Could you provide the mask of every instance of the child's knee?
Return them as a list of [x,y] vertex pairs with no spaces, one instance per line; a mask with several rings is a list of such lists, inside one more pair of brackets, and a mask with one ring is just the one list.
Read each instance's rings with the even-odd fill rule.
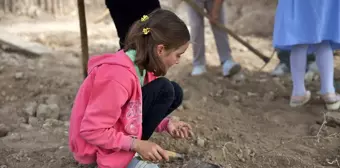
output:
[[175,96],[175,100],[180,101],[180,103],[181,103],[183,99],[183,94],[184,96],[183,91],[180,85],[177,83],[173,81],[170,82],[172,83],[174,90]]

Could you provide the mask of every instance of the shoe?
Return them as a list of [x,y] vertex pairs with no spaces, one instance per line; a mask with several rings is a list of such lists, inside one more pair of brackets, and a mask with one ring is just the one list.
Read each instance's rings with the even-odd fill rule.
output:
[[282,63],[278,64],[277,66],[271,73],[272,76],[282,76],[289,73],[289,69],[286,64]]
[[338,110],[340,107],[340,95],[336,93],[327,93],[329,94],[325,94],[321,96],[325,103],[326,109],[329,110]]
[[223,76],[225,76],[229,77],[234,75],[238,73],[239,71],[240,73],[241,68],[240,64],[237,63],[232,60],[228,60],[224,62],[222,66],[222,70]]
[[307,103],[308,103],[311,98],[311,93],[310,91],[306,91],[305,95],[301,96],[291,96],[290,102],[290,106],[293,107],[297,107],[305,105]]
[[198,76],[203,74],[207,72],[205,65],[196,65],[195,67],[194,65],[191,75],[194,76]]

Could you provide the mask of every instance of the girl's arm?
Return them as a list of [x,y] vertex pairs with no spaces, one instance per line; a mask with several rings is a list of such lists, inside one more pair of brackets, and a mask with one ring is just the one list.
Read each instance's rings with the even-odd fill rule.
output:
[[128,98],[128,93],[124,86],[115,80],[103,79],[99,81],[94,81],[92,90],[86,110],[83,119],[81,123],[80,132],[80,136],[85,139],[88,143],[107,149],[121,150],[130,151],[133,138],[126,135],[122,132],[117,131],[114,126],[121,115],[121,109],[123,105],[124,105]]
[[161,122],[157,127],[155,131],[156,132],[162,132],[167,131],[167,129],[169,121],[169,119],[171,118],[167,117],[166,118],[161,121]]

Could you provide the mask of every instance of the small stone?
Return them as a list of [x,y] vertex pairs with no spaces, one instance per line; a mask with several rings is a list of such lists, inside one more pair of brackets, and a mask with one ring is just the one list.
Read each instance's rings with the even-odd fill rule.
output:
[[269,93],[265,93],[264,98],[265,100],[270,101],[274,100],[275,99],[275,95],[274,92],[270,91]]
[[176,109],[179,111],[183,111],[184,109],[183,105],[181,105]]
[[21,124],[22,123],[27,123],[27,119],[24,117],[20,117],[17,119],[17,123]]
[[309,127],[309,131],[310,135],[315,136],[317,135],[319,128],[320,130],[320,125],[316,124],[314,124]]
[[315,73],[311,71],[308,71],[305,75],[305,80],[308,82],[312,82],[315,75]]
[[257,96],[258,94],[257,93],[247,92],[247,96],[251,97],[252,96]]
[[35,127],[38,126],[40,126],[40,123],[38,118],[31,116],[29,116],[28,121],[29,124]]
[[246,47],[241,46],[239,50],[239,51],[244,52],[246,52],[250,50]]
[[65,127],[69,127],[70,125],[69,121],[65,121],[64,124]]
[[245,77],[243,73],[239,73],[237,74],[232,77],[232,81],[236,82],[238,82],[236,83],[241,82],[245,80]]
[[15,75],[15,79],[18,79],[19,80],[23,78],[24,74],[23,72],[17,72]]
[[6,96],[6,92],[5,91],[1,91],[1,95],[4,96]]
[[189,100],[191,96],[191,92],[187,89],[184,89],[183,92],[183,100]]
[[21,122],[20,127],[25,129],[28,130],[32,129],[32,125],[22,123]]
[[261,83],[264,83],[268,81],[267,79],[264,78],[256,80]]
[[183,101],[183,107],[185,110],[189,110],[192,109],[192,106],[190,102],[185,101],[184,103]]
[[9,100],[12,101],[18,100],[17,99],[17,97],[13,95],[14,96],[11,96]]
[[4,141],[11,141],[9,142],[20,141],[22,139],[22,135],[18,133],[12,133],[2,139],[6,140]]
[[4,124],[0,124],[0,138],[3,137],[7,136],[9,131],[10,131],[10,128]]
[[60,99],[61,98],[57,95],[53,94],[49,96],[46,101],[46,104],[50,104],[48,105],[53,104],[57,104],[58,106]]
[[204,147],[205,145],[205,140],[202,138],[198,137],[197,140],[197,145],[201,147]]
[[0,168],[9,168],[5,165],[1,165]]
[[63,135],[64,133],[64,129],[62,128],[55,128],[53,131],[53,133],[59,135]]
[[241,100],[239,96],[235,95],[234,97],[233,95],[233,100],[239,102]]
[[326,121],[330,123],[332,122],[338,124],[336,125],[340,125],[340,113],[336,112],[327,112],[326,115]]
[[252,152],[250,148],[246,147],[245,148],[243,152],[243,158],[245,158],[245,160],[250,160],[250,156],[251,152]]
[[44,126],[46,124],[53,127],[56,127],[64,125],[64,122],[59,120],[53,119],[46,119],[45,122]]
[[216,126],[215,125],[214,130],[218,131],[220,128]]
[[204,117],[200,116],[195,117],[199,120],[203,120],[203,118]]
[[60,111],[59,106],[56,104],[50,104],[48,105],[44,104],[40,104],[37,109],[37,118],[44,119],[42,120],[49,119],[59,119]]
[[4,66],[0,66],[0,73],[2,73],[4,69]]
[[26,106],[24,110],[25,113],[29,115],[27,116],[36,116],[37,102],[31,102],[27,104],[26,105]]
[[217,97],[221,97],[222,96],[224,91],[222,90],[224,89],[219,89],[216,94]]
[[207,101],[207,97],[203,96],[205,97],[202,97],[202,100],[205,104]]

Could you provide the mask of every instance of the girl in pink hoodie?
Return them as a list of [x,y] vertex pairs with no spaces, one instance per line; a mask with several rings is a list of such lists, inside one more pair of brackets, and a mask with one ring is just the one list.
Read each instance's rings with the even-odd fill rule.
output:
[[144,160],[156,161],[169,159],[166,151],[156,144],[148,140],[154,131],[159,132],[166,131],[175,138],[186,138],[190,137],[191,127],[186,123],[172,119],[168,115],[181,105],[183,94],[180,86],[164,77],[157,78],[157,76],[164,76],[171,66],[178,63],[181,56],[188,48],[190,37],[189,32],[184,22],[173,13],[166,10],[158,9],[148,15],[144,15],[141,20],[136,21],[129,31],[124,48],[116,53],[92,57],[88,64],[88,76],[80,87],[74,103],[70,120],[69,137],[69,145],[76,161],[82,164],[95,164],[100,168],[112,168],[137,167],[143,162],[134,158],[136,151]]

